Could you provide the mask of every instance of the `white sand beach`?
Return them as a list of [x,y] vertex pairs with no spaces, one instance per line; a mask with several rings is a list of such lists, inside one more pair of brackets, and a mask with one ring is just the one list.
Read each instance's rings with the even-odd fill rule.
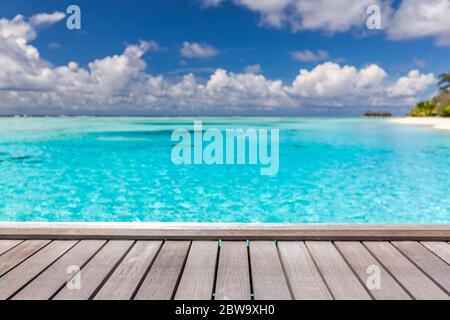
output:
[[450,118],[436,117],[403,117],[405,118],[400,118],[392,119],[393,122],[401,124],[418,125],[424,125],[431,126],[435,129],[444,130],[450,130]]

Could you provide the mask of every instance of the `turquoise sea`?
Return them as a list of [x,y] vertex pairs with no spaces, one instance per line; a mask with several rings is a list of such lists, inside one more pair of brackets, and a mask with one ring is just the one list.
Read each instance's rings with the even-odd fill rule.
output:
[[450,132],[439,131],[426,127],[399,125],[384,119],[340,118],[202,118],[204,128],[280,128],[279,170],[276,176],[260,176],[260,167],[256,165],[174,165],[171,160],[172,147],[171,132],[178,127],[192,128],[194,118],[176,118],[62,117],[58,118],[0,118],[0,221],[168,221],[199,222],[278,222],[339,223],[450,223]]

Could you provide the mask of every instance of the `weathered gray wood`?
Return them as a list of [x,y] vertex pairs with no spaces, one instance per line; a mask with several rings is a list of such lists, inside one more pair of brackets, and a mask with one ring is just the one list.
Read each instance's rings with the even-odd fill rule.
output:
[[336,225],[320,224],[270,224],[252,223],[248,224],[230,223],[156,223],[152,222],[122,223],[107,222],[103,223],[38,223],[0,222],[0,239],[35,239],[39,238],[56,239],[144,239],[149,240],[153,239],[192,240],[241,240],[245,239],[256,240],[366,240],[416,240],[450,241],[450,224],[421,225],[401,224],[380,225],[364,224],[340,224]]
[[21,243],[7,252],[0,256],[0,276],[2,276],[7,272],[23,261],[31,255],[41,249],[51,241],[47,240],[28,240]]
[[[401,287],[396,281],[374,257],[370,253],[360,242],[336,242],[335,245],[345,258],[365,286],[375,299],[380,300],[409,300],[412,298]],[[371,280],[378,281],[373,277],[379,277],[379,287]]]
[[450,244],[445,242],[435,242],[425,241],[421,243],[428,248],[431,251],[438,256],[448,264],[450,265]]
[[356,276],[338,252],[331,242],[322,242],[314,241],[305,243],[325,280],[335,299],[348,299],[369,300],[371,298]]
[[216,300],[251,300],[251,291],[249,270],[247,246],[245,241],[240,241],[236,242],[230,241],[223,241],[220,250],[216,284],[215,297]]
[[175,296],[175,300],[211,300],[213,291],[216,264],[218,251],[218,241],[193,241],[189,253],[183,273]]
[[190,243],[189,241],[166,241],[163,246],[158,255],[135,297],[136,300],[168,300],[172,298],[176,286],[179,278],[189,249]]
[[21,240],[0,240],[0,255],[1,255],[17,245],[23,241]]
[[278,253],[276,245],[274,241],[252,241],[249,248],[250,254],[250,261],[254,295],[255,300],[292,300],[284,274],[284,273]]
[[303,242],[284,242],[278,242],[278,246],[282,263],[293,295],[295,300],[331,300],[332,298],[305,245]]
[[412,261],[417,266],[436,282],[440,285],[439,286],[445,290],[447,294],[450,294],[450,266],[418,242],[393,242],[394,246],[398,249]]
[[73,246],[77,243],[72,240],[70,241],[54,241],[32,256],[12,270],[0,278],[0,300],[4,300],[8,298],[30,281]]
[[120,260],[133,243],[132,241],[109,241],[81,270],[81,285],[80,289],[71,289],[67,286],[62,287],[64,288],[52,299],[59,300],[86,300],[91,297]]
[[447,294],[437,286],[424,274],[405,257],[393,246],[387,242],[364,242],[364,244],[377,258],[390,273],[417,299],[448,299]]
[[49,300],[59,289],[63,287],[72,276],[70,268],[73,267],[78,267],[80,270],[85,264],[106,242],[105,240],[83,240],[78,243],[30,283],[12,298],[14,300]]
[[134,246],[102,287],[93,300],[127,300],[131,299],[135,291],[155,257],[163,241],[138,241]]

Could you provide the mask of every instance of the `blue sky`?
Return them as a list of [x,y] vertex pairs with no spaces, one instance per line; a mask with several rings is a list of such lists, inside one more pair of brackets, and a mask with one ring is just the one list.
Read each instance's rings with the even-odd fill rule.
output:
[[[0,71],[0,95],[6,96],[0,107],[0,113],[139,114],[292,114],[355,115],[366,109],[390,110],[399,114],[403,113],[419,100],[427,98],[435,92],[436,77],[440,72],[449,71],[450,27],[446,22],[450,12],[450,0],[357,1],[337,0],[332,4],[323,0],[268,0],[260,2],[253,0],[167,0],[163,1],[125,0],[70,1],[58,0],[0,0],[0,14],[4,31],[9,25],[28,24],[37,34],[31,37],[3,32],[3,41],[25,38],[27,45],[39,52],[39,62],[19,53],[13,57],[22,70]],[[77,4],[81,10],[81,30],[68,30],[65,21],[68,17],[55,16],[44,23],[34,25],[31,17],[44,13],[64,13],[70,4]],[[365,26],[366,19],[365,10],[370,3],[378,3],[382,11],[383,30],[368,30]],[[105,71],[117,66],[118,62],[98,64],[98,69],[89,64],[113,56],[124,57],[126,70]],[[5,66],[11,66],[12,53],[18,48],[2,46],[4,60]],[[135,45],[142,51],[129,57],[124,50]],[[70,88],[70,82],[88,82],[91,87]],[[359,85],[367,73],[372,74],[371,85]],[[56,68],[68,66],[71,61],[77,64],[76,69],[60,70]],[[53,74],[38,79],[47,66]],[[444,21],[443,26],[437,28],[432,24]],[[22,21],[13,21],[18,14],[23,16]],[[348,87],[342,86],[341,81],[351,83]],[[105,88],[104,83],[113,83],[112,87]],[[308,72],[301,76],[302,68]],[[68,88],[62,85],[66,80]]]

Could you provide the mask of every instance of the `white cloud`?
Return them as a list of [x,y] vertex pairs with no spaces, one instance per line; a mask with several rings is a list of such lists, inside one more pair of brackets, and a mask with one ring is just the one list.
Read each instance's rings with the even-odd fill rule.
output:
[[0,18],[0,110],[17,109],[32,111],[43,109],[62,113],[70,111],[82,112],[92,110],[119,110],[126,112],[133,110],[149,111],[162,110],[168,113],[175,108],[189,112],[235,109],[246,110],[249,106],[262,109],[279,108],[298,108],[315,106],[326,107],[355,106],[359,107],[405,105],[421,99],[434,86],[435,80],[432,74],[425,75],[415,71],[410,72],[407,76],[390,80],[385,71],[377,65],[371,65],[360,68],[348,65],[344,66],[330,62],[324,62],[309,70],[302,69],[292,83],[270,79],[261,73],[261,67],[257,65],[249,66],[244,73],[235,73],[222,69],[217,69],[204,79],[191,74],[169,78],[148,73],[146,63],[143,58],[146,52],[154,50],[154,43],[143,41],[135,45],[128,45],[122,53],[94,60],[83,67],[74,61],[62,66],[55,66],[41,57],[38,50],[30,43],[36,36],[36,28],[24,16],[18,16],[10,20]]
[[292,0],[234,0],[234,3],[246,7],[251,10],[260,13],[262,21],[262,23],[277,27],[281,27],[287,18],[285,10],[292,4]]
[[186,58],[209,58],[215,56],[220,52],[212,46],[208,44],[200,43],[192,42],[194,43],[187,42],[183,42],[180,52],[181,55]]
[[0,18],[0,37],[6,40],[6,39],[11,38],[15,38],[27,40],[31,40],[35,38],[36,34],[34,27],[30,23],[26,21],[25,17],[21,15],[16,15],[13,19],[9,20],[5,18]]
[[294,1],[295,15],[292,21],[295,30],[322,30],[334,32],[338,32],[347,31],[354,27],[363,27],[367,18],[366,10],[368,6],[381,3],[377,0],[335,0],[331,1],[325,0],[308,0]]
[[438,45],[450,45],[450,0],[403,0],[399,8],[394,14],[388,30],[388,36],[392,39],[398,40],[411,39],[426,37],[434,37]]
[[299,74],[294,81],[290,90],[291,93],[304,97],[342,97],[351,94],[359,93],[363,88],[365,93],[372,88],[377,88],[387,75],[383,69],[376,65],[371,65],[359,70],[352,66],[341,66],[335,63],[327,62],[317,66],[310,71],[305,69],[300,70]]
[[248,73],[244,74],[235,74],[222,69],[217,69],[211,76],[203,88],[203,91],[214,105],[222,105],[226,100],[226,104],[232,106],[245,106],[245,105],[261,107],[276,107],[285,104],[290,104],[290,99],[284,89],[282,80],[268,80],[262,75]]
[[30,18],[30,23],[35,26],[44,25],[50,25],[60,21],[61,20],[65,17],[65,14],[61,12],[55,12],[51,14],[43,13],[35,15]]
[[147,41],[148,49],[148,51],[155,52],[161,52],[166,50],[166,48],[162,46],[157,42],[153,40],[149,41]]
[[[392,40],[404,40],[431,37],[435,39],[436,44],[444,46],[450,45],[450,0],[399,0],[397,5],[393,5],[394,1],[389,0],[276,0],[229,0],[236,5],[244,7],[258,14],[260,18],[260,24],[276,28],[288,26],[295,32],[306,30],[328,32],[326,33],[345,32],[353,29],[361,31],[365,30],[368,17],[367,8],[373,5],[379,6],[382,14],[381,20],[382,26],[386,33],[388,38]],[[214,6],[226,0],[204,0],[204,3],[210,3],[209,7]]]
[[260,64],[252,64],[254,65],[249,65],[244,68],[244,73],[247,73],[258,74],[262,73],[262,69]]
[[388,88],[389,96],[394,97],[406,97],[415,96],[422,93],[426,92],[429,86],[437,83],[437,79],[435,77],[433,73],[426,74],[422,74],[417,70],[413,70],[408,73],[408,75],[400,78],[390,87]]
[[297,61],[306,62],[317,62],[326,60],[330,57],[328,52],[323,50],[319,50],[315,52],[308,50],[304,50],[302,51],[296,51],[291,53],[292,58]]
[[[386,0],[359,0],[357,1],[351,0],[249,0],[230,0],[235,4],[246,8],[259,14],[261,24],[279,28],[289,24],[293,31],[306,30],[320,30],[333,32],[349,30],[354,27],[363,27],[367,18],[366,10],[369,5],[381,5],[389,2]],[[204,0],[203,4],[217,4],[224,1],[210,0]]]
[[202,0],[202,2],[203,6],[208,7],[214,7],[218,6],[223,2],[227,0]]

